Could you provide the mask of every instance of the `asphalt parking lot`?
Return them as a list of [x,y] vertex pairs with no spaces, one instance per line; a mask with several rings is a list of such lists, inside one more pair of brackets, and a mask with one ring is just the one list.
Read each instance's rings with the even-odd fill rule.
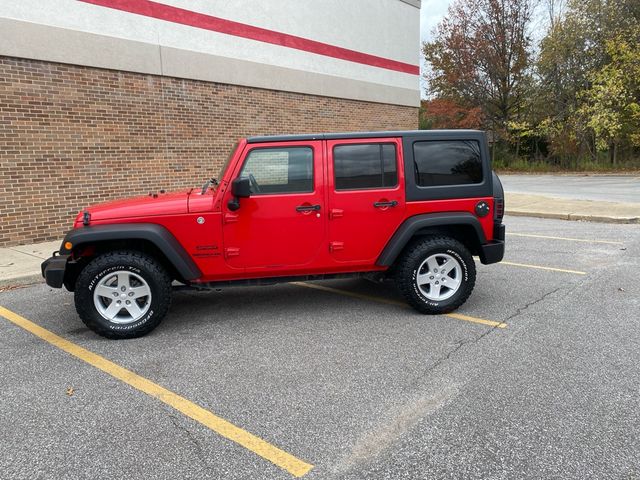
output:
[[614,202],[625,202],[638,203],[640,199],[640,176],[628,175],[569,174],[559,175],[542,174],[538,175],[501,174],[500,178],[506,191],[516,193],[540,194],[560,198]]
[[[288,479],[295,473],[309,479],[554,478],[640,478],[640,227],[512,217],[507,217],[508,243],[505,263],[480,267],[475,291],[456,317],[419,315],[404,305],[391,286],[351,280],[299,285],[228,289],[220,293],[178,292],[166,321],[147,337],[129,341],[107,341],[86,329],[75,314],[72,294],[40,285],[0,292],[0,357],[0,469],[2,478],[175,478]],[[97,359],[80,351],[76,358],[55,345],[55,335],[44,340],[5,318],[15,314],[72,343],[117,365],[96,369]],[[194,421],[187,413],[199,408],[212,414],[208,421]],[[239,443],[224,437],[221,432],[239,438]],[[284,457],[268,449],[276,446]]]

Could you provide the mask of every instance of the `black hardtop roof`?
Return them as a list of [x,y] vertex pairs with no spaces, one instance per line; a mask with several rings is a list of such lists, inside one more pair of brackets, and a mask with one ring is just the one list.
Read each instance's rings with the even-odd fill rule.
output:
[[467,130],[457,129],[455,130],[421,130],[399,131],[383,131],[332,133],[306,134],[292,135],[266,136],[255,136],[246,138],[248,143],[260,143],[290,141],[302,141],[321,140],[369,138],[404,137],[417,137],[428,138],[449,137],[462,138],[466,137],[475,138],[485,133],[479,130]]

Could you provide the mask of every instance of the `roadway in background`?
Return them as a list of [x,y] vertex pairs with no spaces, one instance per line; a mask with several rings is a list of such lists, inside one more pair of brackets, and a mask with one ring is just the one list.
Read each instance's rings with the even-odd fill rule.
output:
[[582,200],[598,200],[610,202],[640,203],[640,175],[588,175],[584,174],[566,175],[533,175],[499,174],[506,192],[514,193],[536,194],[562,198]]

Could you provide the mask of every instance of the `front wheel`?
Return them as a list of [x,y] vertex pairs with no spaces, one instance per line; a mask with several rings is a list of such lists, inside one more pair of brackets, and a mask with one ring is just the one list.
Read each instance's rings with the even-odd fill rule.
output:
[[98,335],[113,339],[137,338],[148,333],[156,327],[167,313],[171,299],[171,280],[165,269],[153,258],[138,252],[130,251],[107,252],[91,261],[81,272],[76,282],[74,299],[77,312],[85,324]]
[[441,314],[451,312],[463,304],[471,294],[475,284],[476,272],[475,265],[472,255],[462,243],[450,237],[426,237],[417,241],[408,248],[400,260],[397,269],[396,278],[397,286],[409,304],[421,313],[432,314]]

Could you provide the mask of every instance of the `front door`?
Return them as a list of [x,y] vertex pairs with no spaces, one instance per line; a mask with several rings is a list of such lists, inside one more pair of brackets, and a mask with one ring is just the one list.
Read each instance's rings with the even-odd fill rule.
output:
[[379,139],[346,139],[327,142],[329,189],[329,249],[334,260],[343,264],[369,265],[375,262],[384,247],[404,218],[405,203],[403,170],[399,161],[402,145],[400,139],[390,138]]
[[240,208],[234,212],[227,207],[232,196],[229,190],[223,202],[223,227],[225,259],[229,266],[251,272],[263,271],[267,274],[287,275],[312,264],[326,243],[326,220],[325,215],[323,153],[321,141],[280,143],[248,144],[233,177],[248,177],[251,182],[251,197],[240,199]]

